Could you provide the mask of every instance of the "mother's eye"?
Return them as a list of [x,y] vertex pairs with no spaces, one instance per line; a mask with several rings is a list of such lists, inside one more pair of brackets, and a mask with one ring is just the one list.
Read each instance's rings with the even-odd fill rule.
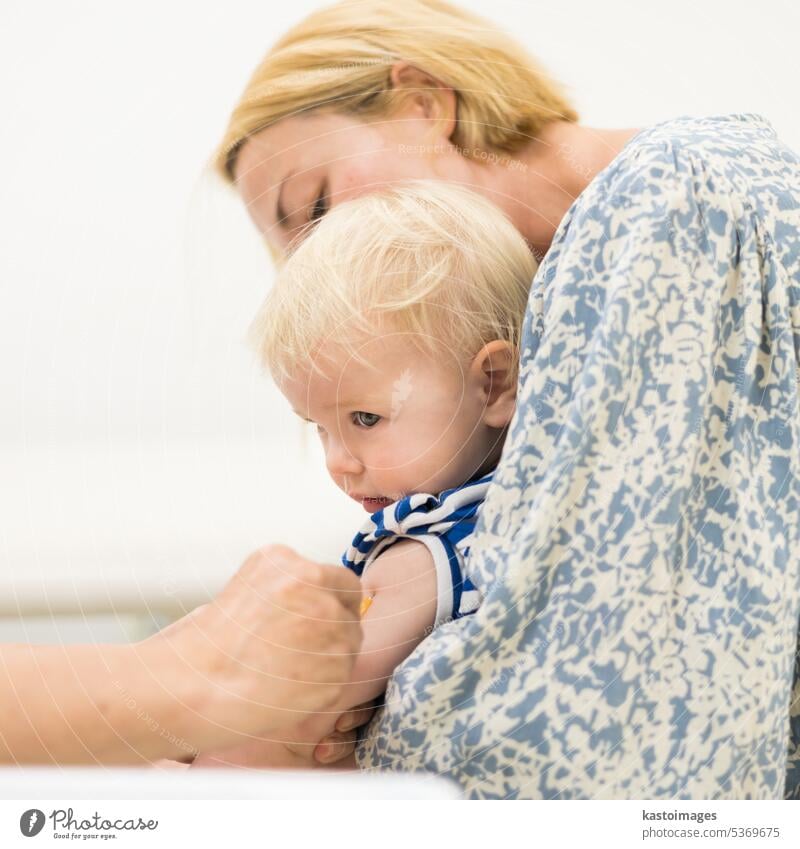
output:
[[328,201],[325,192],[325,186],[323,186],[318,197],[313,205],[309,210],[308,216],[310,221],[315,221],[324,216],[328,208]]
[[379,415],[362,411],[356,411],[353,415],[353,422],[360,427],[371,428],[375,426],[381,418]]

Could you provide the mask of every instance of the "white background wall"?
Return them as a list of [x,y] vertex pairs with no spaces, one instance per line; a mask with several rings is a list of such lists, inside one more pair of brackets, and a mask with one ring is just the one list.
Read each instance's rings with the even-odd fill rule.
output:
[[[141,0],[137,3],[4,0],[0,14],[0,77],[3,133],[0,139],[0,440],[138,439],[191,433],[256,438],[274,409],[271,388],[257,374],[241,343],[244,329],[270,278],[269,264],[239,205],[203,173],[204,165],[253,66],[276,36],[320,3],[235,0],[176,3],[165,0]],[[800,6],[791,0],[768,0],[764,3],[681,0],[665,3],[629,0],[534,2],[467,0],[464,5],[483,13],[518,36],[570,90],[587,125],[642,126],[683,113],[763,112],[787,141],[800,148],[799,85]]]
[[[270,0],[92,2],[4,0],[0,10],[0,393],[0,517],[5,569],[14,571],[14,592],[34,566],[44,586],[57,563],[64,574],[107,575],[111,567],[162,575],[199,569],[180,552],[204,551],[205,575],[230,573],[244,549],[265,540],[272,527],[261,520],[291,483],[271,469],[270,453],[299,438],[290,414],[242,344],[245,327],[271,280],[266,254],[238,201],[203,168],[254,65],[275,38],[319,3],[305,0],[279,4]],[[793,0],[633,2],[466,0],[466,5],[515,33],[567,87],[588,126],[643,126],[678,115],[754,111],[765,115],[787,142],[800,150],[798,107],[800,8]],[[337,517],[327,531],[343,536]],[[68,528],[71,559],[62,557]],[[320,465],[313,448],[308,462]]]

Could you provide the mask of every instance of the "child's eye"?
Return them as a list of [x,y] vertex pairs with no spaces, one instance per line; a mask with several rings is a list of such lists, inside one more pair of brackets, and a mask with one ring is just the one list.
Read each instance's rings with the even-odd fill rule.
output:
[[367,412],[361,411],[356,411],[353,415],[354,423],[361,427],[368,428],[372,428],[381,418],[381,416]]

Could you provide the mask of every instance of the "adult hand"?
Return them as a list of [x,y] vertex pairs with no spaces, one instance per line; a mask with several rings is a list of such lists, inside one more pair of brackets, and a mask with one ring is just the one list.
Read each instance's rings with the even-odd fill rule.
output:
[[359,613],[361,586],[357,577],[340,566],[322,565],[308,561],[289,548],[272,545],[252,554],[215,600],[149,640],[167,641],[189,662],[195,674],[188,703],[198,719],[192,737],[197,747],[218,747],[242,741],[242,735],[262,734],[292,725],[302,719],[302,712],[322,711],[336,701],[349,677],[362,640]]

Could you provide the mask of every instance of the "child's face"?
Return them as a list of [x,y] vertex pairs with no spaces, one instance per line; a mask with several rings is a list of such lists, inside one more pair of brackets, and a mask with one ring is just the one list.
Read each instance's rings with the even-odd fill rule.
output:
[[500,456],[506,426],[513,413],[513,389],[498,399],[487,395],[486,370],[476,359],[464,362],[445,350],[438,357],[422,352],[410,343],[407,335],[395,333],[368,340],[357,349],[369,365],[363,365],[336,346],[328,345],[318,352],[331,359],[316,359],[325,376],[309,368],[279,384],[297,415],[316,424],[326,455],[327,468],[335,483],[372,513],[412,492],[438,493],[491,470]]

